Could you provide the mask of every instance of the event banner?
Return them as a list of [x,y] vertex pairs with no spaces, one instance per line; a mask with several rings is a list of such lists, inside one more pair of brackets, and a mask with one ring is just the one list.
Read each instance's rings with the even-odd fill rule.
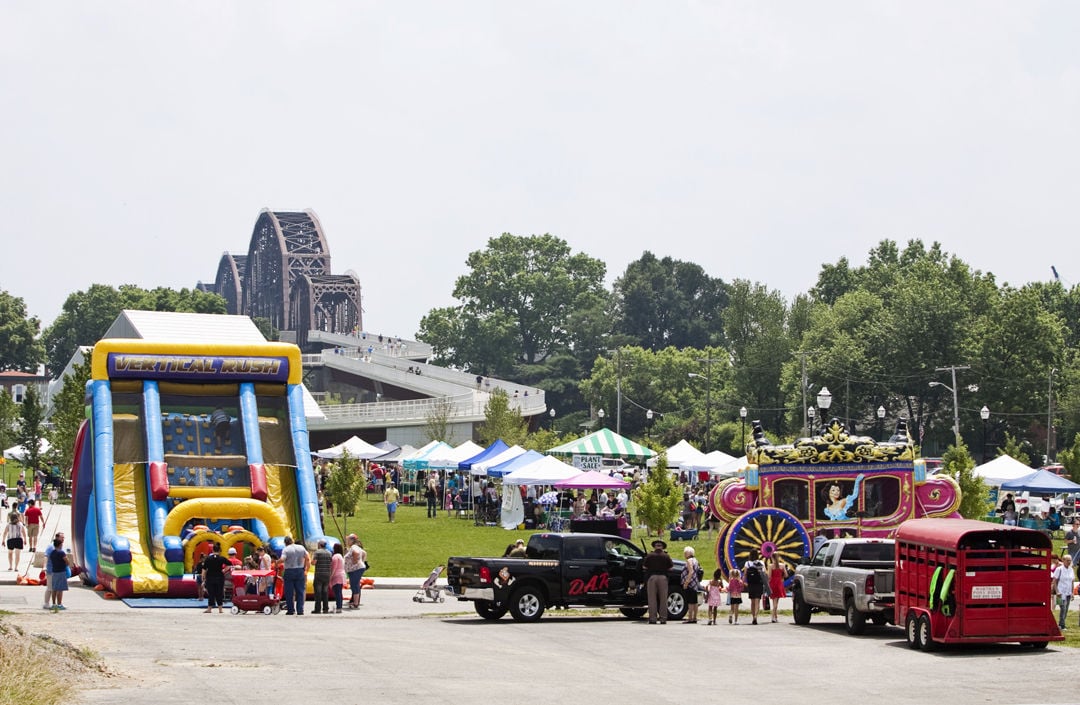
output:
[[246,381],[286,383],[288,379],[289,362],[287,357],[144,354],[108,353],[108,377],[113,378],[158,379],[179,380],[196,382],[231,382]]

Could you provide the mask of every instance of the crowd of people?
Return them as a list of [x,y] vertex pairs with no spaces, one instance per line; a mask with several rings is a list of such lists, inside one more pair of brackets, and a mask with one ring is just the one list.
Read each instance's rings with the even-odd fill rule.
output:
[[[251,555],[241,559],[235,547],[230,547],[223,556],[220,545],[214,541],[210,551],[193,567],[199,598],[207,600],[206,613],[221,612],[229,592],[230,577],[241,568],[259,572],[259,576],[250,576],[239,589],[244,593],[276,595],[275,578],[266,574],[275,574],[281,581],[281,606],[286,615],[304,615],[308,572],[313,568],[314,614],[340,614],[345,609],[358,609],[360,605],[362,578],[368,567],[367,552],[357,535],[349,534],[344,545],[337,543],[330,547],[325,539],[318,540],[315,551],[311,552],[290,536],[284,537],[284,549],[276,557],[264,546],[256,546]],[[347,604],[343,598],[346,584],[351,593]],[[329,606],[332,598],[334,607]]]

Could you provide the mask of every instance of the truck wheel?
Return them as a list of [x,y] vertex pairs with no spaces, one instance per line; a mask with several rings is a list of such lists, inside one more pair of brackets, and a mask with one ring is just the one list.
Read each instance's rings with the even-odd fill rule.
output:
[[485,620],[494,621],[500,619],[507,611],[507,607],[498,605],[494,602],[486,600],[478,600],[474,602],[474,607],[477,614]]
[[845,611],[845,625],[849,634],[854,635],[860,635],[865,632],[866,616],[858,610],[853,598],[849,598],[846,602]]
[[526,622],[533,622],[539,620],[545,609],[543,596],[536,587],[527,586],[518,590],[511,599],[509,607],[512,616],[515,621]]
[[919,648],[927,653],[936,650],[937,646],[936,642],[932,639],[932,627],[930,617],[924,613],[918,620],[917,637]]
[[647,611],[646,609],[636,608],[621,608],[620,612],[629,619],[636,620],[643,618]]
[[669,590],[667,605],[668,619],[675,621],[679,621],[683,619],[688,609],[688,604],[686,596],[679,590]]
[[806,625],[810,623],[811,617],[811,610],[809,606],[804,600],[800,589],[795,589],[792,596],[793,604],[793,617],[796,624],[801,625]]
[[919,649],[918,634],[918,620],[914,611],[908,611],[905,623],[905,634],[907,643],[910,649]]

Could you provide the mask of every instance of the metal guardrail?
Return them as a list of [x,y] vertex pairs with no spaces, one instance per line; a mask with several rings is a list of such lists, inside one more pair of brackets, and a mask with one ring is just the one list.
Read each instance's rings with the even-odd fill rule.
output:
[[[545,396],[541,389],[485,377],[478,383],[475,375],[458,370],[386,356],[379,353],[370,354],[359,348],[338,347],[315,355],[303,355],[302,360],[305,365],[328,364],[339,369],[431,395],[436,399],[399,402],[376,402],[375,404],[395,404],[435,403],[440,399],[469,399],[472,406],[478,406],[480,419],[491,391],[498,388],[507,392],[511,406],[527,417],[547,412]],[[370,413],[357,411],[356,420],[368,417]],[[373,404],[336,405],[337,406],[369,407]],[[426,418],[432,413],[430,408],[419,417]],[[320,406],[326,414],[331,407]],[[404,368],[406,362],[413,363]],[[466,416],[474,415],[470,411]]]
[[470,393],[454,397],[355,404],[343,404],[319,405],[326,417],[325,423],[356,422],[361,423],[366,422],[374,424],[390,422],[423,421],[436,414],[445,413],[448,419],[457,420],[472,420],[484,418],[484,403],[478,402]]

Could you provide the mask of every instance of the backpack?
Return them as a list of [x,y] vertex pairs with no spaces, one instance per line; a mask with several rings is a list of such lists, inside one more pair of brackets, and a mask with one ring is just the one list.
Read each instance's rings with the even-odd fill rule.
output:
[[746,584],[758,586],[763,585],[763,577],[760,567],[755,563],[748,563],[745,569]]

